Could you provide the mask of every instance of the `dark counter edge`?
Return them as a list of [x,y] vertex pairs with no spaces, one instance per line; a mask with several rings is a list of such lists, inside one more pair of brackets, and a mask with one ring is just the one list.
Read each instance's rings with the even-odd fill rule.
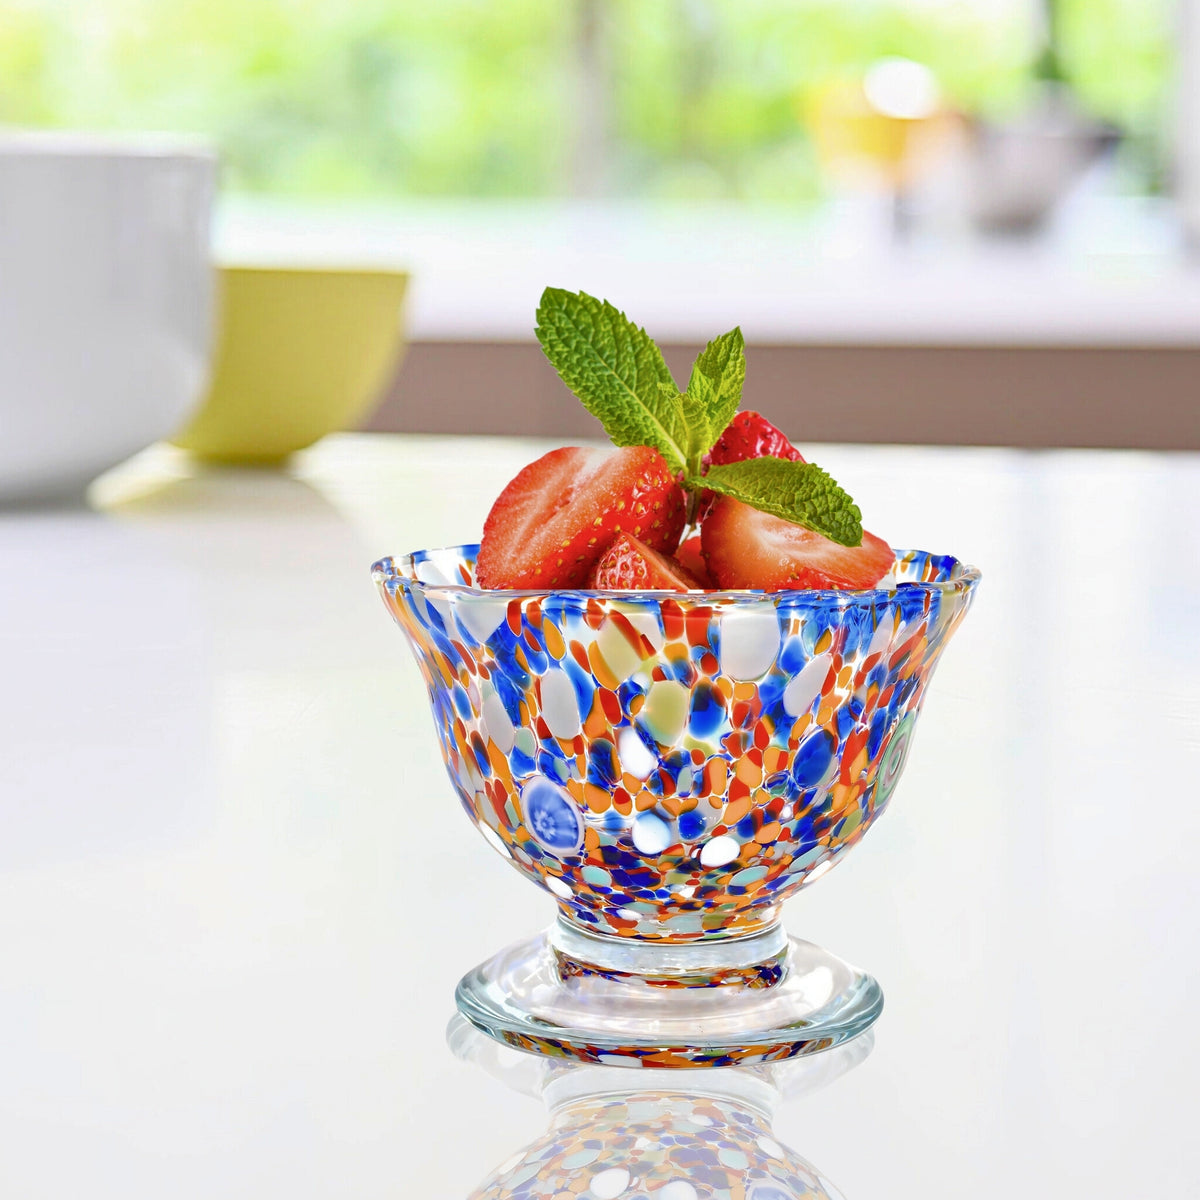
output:
[[[1111,447],[1180,450],[1200,450],[1200,348],[753,345],[748,348],[748,372],[742,406],[761,410],[799,441],[1044,447]],[[597,436],[599,426],[568,394],[534,342],[424,341],[411,344],[366,429],[393,432],[502,434],[564,438]],[[664,354],[677,380],[684,383],[699,345],[664,345]]]

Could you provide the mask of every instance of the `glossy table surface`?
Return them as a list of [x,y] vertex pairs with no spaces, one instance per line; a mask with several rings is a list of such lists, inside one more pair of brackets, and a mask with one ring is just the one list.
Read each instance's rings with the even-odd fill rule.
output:
[[[464,1197],[547,1129],[564,1089],[593,1086],[461,1035],[446,1042],[456,978],[490,953],[548,922],[549,904],[470,831],[444,775],[416,665],[375,595],[366,568],[381,554],[475,539],[493,495],[541,447],[530,442],[342,436],[301,455],[285,473],[202,469],[158,447],[97,483],[88,508],[0,512],[0,1188],[4,1197]],[[1200,794],[1200,459],[1189,456],[828,447],[812,453],[857,497],[870,526],[896,543],[952,552],[984,569],[984,587],[934,679],[909,763],[887,819],[832,873],[786,906],[788,928],[873,971],[888,997],[870,1055],[811,1060],[782,1080],[690,1071],[664,1086],[697,1094],[769,1089],[775,1141],[811,1164],[812,1193],[858,1199],[1193,1196],[1200,1167],[1196,1122]],[[653,1196],[605,1167],[602,1144],[568,1195]],[[700,1176],[665,1191],[660,1200],[708,1196]],[[662,1136],[671,1106],[639,1109]]]

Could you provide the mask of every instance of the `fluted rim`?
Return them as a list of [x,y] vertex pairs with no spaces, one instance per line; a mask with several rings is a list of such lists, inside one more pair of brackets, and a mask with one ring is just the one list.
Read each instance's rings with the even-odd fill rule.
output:
[[586,603],[597,600],[607,603],[642,604],[672,600],[685,609],[692,609],[769,603],[778,608],[801,604],[811,608],[816,601],[830,608],[883,604],[920,593],[961,594],[972,592],[982,578],[980,570],[949,555],[938,555],[925,550],[895,550],[895,569],[903,573],[907,569],[937,572],[936,579],[899,579],[894,587],[859,590],[814,589],[790,589],[772,592],[749,589],[710,590],[682,592],[665,590],[525,589],[484,589],[467,584],[421,580],[416,568],[443,556],[473,563],[479,551],[478,542],[413,551],[402,555],[382,558],[371,565],[372,576],[378,586],[400,585],[436,599],[498,602],[535,600]]

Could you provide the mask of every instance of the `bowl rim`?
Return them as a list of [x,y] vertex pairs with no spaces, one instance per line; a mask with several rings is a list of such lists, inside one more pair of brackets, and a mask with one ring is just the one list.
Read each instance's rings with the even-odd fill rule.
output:
[[276,275],[292,279],[301,276],[325,278],[382,278],[398,282],[411,283],[412,273],[408,268],[373,264],[358,264],[352,261],[309,262],[301,259],[290,258],[278,262],[217,256],[214,261],[214,268],[220,276],[234,275],[259,277]]
[[168,160],[201,162],[210,167],[219,163],[219,151],[214,141],[202,135],[179,132],[137,131],[112,131],[51,127],[9,127],[0,129],[0,158],[11,159],[47,160],[52,159],[126,161]]
[[694,590],[683,592],[670,590],[558,589],[487,589],[452,583],[427,583],[401,570],[401,563],[413,566],[416,555],[455,554],[461,557],[478,550],[478,542],[416,550],[376,560],[371,567],[372,578],[379,587],[393,581],[426,595],[484,600],[572,599],[584,602],[593,599],[638,603],[641,599],[672,600],[691,606],[706,606],[717,601],[752,603],[797,603],[815,598],[828,605],[843,606],[884,603],[921,592],[945,594],[973,591],[982,578],[981,570],[950,555],[935,555],[929,551],[893,548],[896,561],[909,554],[925,554],[931,557],[952,559],[951,578],[937,581],[903,581],[891,587],[859,590],[821,589],[786,589],[775,591],[750,589]]

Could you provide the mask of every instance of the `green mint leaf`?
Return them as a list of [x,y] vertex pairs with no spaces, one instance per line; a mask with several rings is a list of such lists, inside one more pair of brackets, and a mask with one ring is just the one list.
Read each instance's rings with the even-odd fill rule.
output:
[[616,446],[648,445],[657,448],[674,471],[687,467],[690,436],[680,396],[660,351],[648,334],[612,305],[581,292],[577,294],[556,288],[545,288],[538,308],[536,335],[547,357],[567,386],[599,421]]
[[703,451],[711,448],[738,410],[745,378],[746,367],[744,339],[739,326],[710,342],[698,357],[693,367],[686,394],[702,405],[707,419],[709,440]]
[[715,431],[709,415],[716,403],[716,394],[712,382],[704,375],[698,375],[694,372],[687,391],[681,394],[681,401],[690,426],[693,427],[693,441],[701,456],[709,450],[719,435],[719,431]]
[[702,470],[702,459],[714,440],[709,426],[706,405],[687,393],[681,393],[672,385],[660,384],[660,390],[663,394],[664,402],[678,405],[681,410],[687,435],[685,473],[690,477],[699,475]]
[[693,481],[693,486],[702,485],[720,494],[730,496],[763,511],[809,528],[845,546],[859,546],[862,541],[861,512],[849,496],[824,470],[812,463],[800,463],[772,457],[760,457],[724,465],[711,466],[701,480]]

